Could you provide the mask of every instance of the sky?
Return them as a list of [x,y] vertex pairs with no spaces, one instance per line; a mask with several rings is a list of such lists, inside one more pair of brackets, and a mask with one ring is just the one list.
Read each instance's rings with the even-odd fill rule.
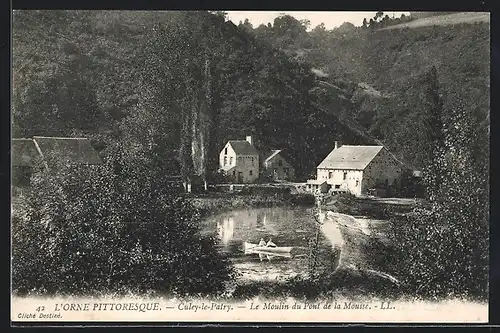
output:
[[[302,11],[286,11],[282,12],[274,11],[226,11],[228,19],[237,25],[247,17],[255,28],[261,24],[273,23],[274,19],[281,14],[287,14],[292,16],[299,20],[307,19],[311,22],[310,30],[324,22],[326,30],[332,29],[339,26],[345,22],[350,22],[357,26],[361,26],[364,18],[368,20],[374,16],[376,12],[344,11],[329,12],[325,11],[308,12]],[[409,12],[383,12],[391,17],[392,17],[393,13],[396,17],[400,17],[402,13],[409,16]]]

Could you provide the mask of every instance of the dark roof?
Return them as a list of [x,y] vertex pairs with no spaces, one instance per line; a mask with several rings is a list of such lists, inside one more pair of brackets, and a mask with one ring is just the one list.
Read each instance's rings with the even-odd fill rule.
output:
[[319,164],[318,168],[339,169],[364,170],[367,166],[383,148],[383,146],[354,146],[344,145],[336,149],[335,149]]
[[86,164],[92,165],[95,164],[101,164],[102,162],[96,151],[92,146],[90,142],[87,138],[71,138],[49,137],[43,137],[35,136],[34,141],[38,146],[45,159],[55,158],[59,161],[66,161],[71,163]]
[[33,160],[40,156],[32,139],[17,138],[13,138],[12,141],[11,152],[11,156],[12,166],[27,166],[32,167],[34,163]]
[[229,140],[229,143],[232,147],[236,154],[249,155],[259,155],[259,154],[256,148],[247,141],[245,140]]
[[271,150],[271,151],[266,153],[264,157],[264,162],[267,162],[279,154],[283,150]]

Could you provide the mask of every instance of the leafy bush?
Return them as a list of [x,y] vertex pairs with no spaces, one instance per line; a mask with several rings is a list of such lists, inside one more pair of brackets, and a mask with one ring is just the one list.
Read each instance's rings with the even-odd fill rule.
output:
[[33,192],[26,198],[24,210],[13,219],[12,247],[13,251],[12,281],[14,292],[18,294],[36,293],[47,294],[94,294],[141,293],[187,295],[214,295],[224,290],[226,281],[230,280],[234,273],[229,260],[217,252],[214,239],[200,237],[198,224],[199,214],[189,201],[178,196],[175,191],[156,184],[158,180],[142,170],[145,165],[136,160],[125,164],[110,159],[102,166],[89,167],[60,165],[55,171],[44,171],[33,177]]
[[299,194],[295,194],[290,197],[290,201],[292,204],[299,205],[315,205],[316,201],[316,200],[315,196],[309,193],[297,193]]
[[[454,107],[451,111],[451,116],[441,129],[444,133],[443,140],[436,140],[435,151],[424,173],[424,181],[429,202],[424,205],[420,203],[412,213],[393,220],[393,231],[392,238],[397,247],[398,254],[401,259],[406,282],[416,295],[430,298],[457,297],[487,299],[488,293],[488,235],[489,231],[488,150],[487,134],[478,130],[478,120],[471,111],[466,109],[458,97]],[[438,150],[440,143],[444,149]]]

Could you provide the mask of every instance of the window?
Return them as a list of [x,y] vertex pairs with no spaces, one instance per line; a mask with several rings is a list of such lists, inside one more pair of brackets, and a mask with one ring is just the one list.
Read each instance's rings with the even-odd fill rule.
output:
[[334,174],[330,171],[328,175],[328,178],[331,179],[332,178],[332,174]]
[[289,168],[284,168],[285,175],[286,173],[288,176],[289,171]]
[[229,165],[233,165],[233,157],[230,157],[230,160]]
[[251,163],[253,167],[254,165],[254,159],[255,158],[251,157]]
[[253,171],[251,169],[249,172],[250,177],[251,176],[253,175]]
[[344,172],[343,175],[343,180],[346,180],[347,178],[347,172]]
[[340,185],[335,185],[335,189],[340,189]]
[[227,146],[224,151],[224,154],[227,155]]
[[279,160],[278,162],[278,166],[282,166],[283,162],[282,164],[282,160]]
[[227,164],[227,156],[224,156],[224,161],[223,165],[226,166]]
[[233,176],[237,175],[236,174],[235,170],[233,170]]
[[356,180],[356,186],[355,184],[356,187],[359,186],[359,180]]

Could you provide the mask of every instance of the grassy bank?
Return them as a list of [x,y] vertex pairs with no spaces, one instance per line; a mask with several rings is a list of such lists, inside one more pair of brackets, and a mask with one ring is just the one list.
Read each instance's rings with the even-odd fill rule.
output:
[[393,215],[408,213],[415,207],[411,204],[403,204],[391,203],[379,200],[366,198],[358,198],[350,194],[343,193],[330,196],[325,198],[322,207],[327,210],[344,214],[356,216],[366,216],[370,218],[384,220],[389,220]]
[[271,195],[259,194],[233,193],[206,193],[202,194],[195,194],[191,196],[191,201],[195,207],[199,210],[203,217],[220,212],[240,208],[263,207],[288,206],[313,206],[315,201],[314,195],[306,194],[276,193]]
[[378,297],[392,299],[403,297],[406,295],[404,288],[399,288],[385,279],[381,278],[366,271],[349,269],[339,269],[334,272],[316,278],[296,277],[281,281],[246,281],[238,282],[230,297],[236,300],[247,300],[255,297],[270,298],[286,298],[290,297],[303,300],[315,300],[342,297],[353,299],[364,299],[372,297]]

